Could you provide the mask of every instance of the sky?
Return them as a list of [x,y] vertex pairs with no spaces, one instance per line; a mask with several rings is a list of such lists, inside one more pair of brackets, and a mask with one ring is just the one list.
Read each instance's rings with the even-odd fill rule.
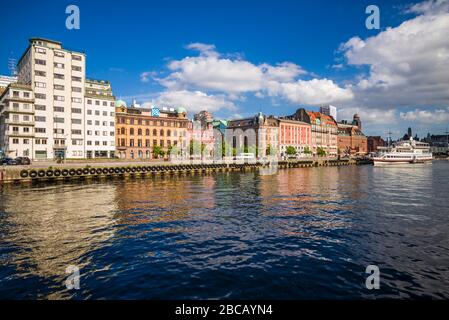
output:
[[[351,119],[354,113],[360,113],[365,134],[400,137],[410,128],[420,136],[446,133],[449,122],[449,0],[406,1],[322,0],[258,0],[120,1],[91,0],[87,1],[12,1],[0,0],[0,36],[2,40],[0,55],[0,74],[8,75],[8,57],[19,58],[27,47],[29,37],[42,37],[60,41],[65,48],[83,51],[87,54],[86,74],[89,78],[110,80],[115,96],[129,103],[134,99],[144,106],[184,106],[190,115],[207,109],[217,118],[231,119],[252,116],[259,112],[276,115],[287,115],[302,107],[317,111],[320,105],[331,104],[338,107],[338,120]],[[78,5],[80,12],[80,29],[66,29],[66,6]],[[371,13],[366,13],[367,6],[375,4],[380,10],[380,29],[367,29],[365,22]]]

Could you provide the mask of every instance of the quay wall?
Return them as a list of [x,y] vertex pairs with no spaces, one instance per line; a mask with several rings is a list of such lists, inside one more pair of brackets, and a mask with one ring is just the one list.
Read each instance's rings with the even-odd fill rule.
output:
[[[53,165],[46,168],[29,166],[24,167],[4,166],[0,167],[0,184],[5,183],[15,183],[39,181],[68,180],[80,180],[98,178],[107,178],[132,176],[136,177],[140,176],[189,173],[208,172],[226,172],[256,170],[260,168],[267,168],[271,165],[268,163],[221,163],[199,164],[159,164],[161,165],[150,164],[146,165],[142,164],[131,164],[125,165],[118,163],[113,163],[106,165],[102,165],[88,164],[84,166],[57,165]],[[368,160],[355,160],[351,159],[339,160],[327,160],[293,160],[277,162],[278,169],[299,168],[330,166],[338,166],[370,164]]]

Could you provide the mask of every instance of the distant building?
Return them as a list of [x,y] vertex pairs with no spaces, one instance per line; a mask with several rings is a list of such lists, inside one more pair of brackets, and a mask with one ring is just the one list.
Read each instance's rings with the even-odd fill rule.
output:
[[170,147],[175,146],[184,151],[188,146],[187,135],[189,121],[186,116],[187,112],[184,108],[180,107],[176,109],[163,107],[164,108],[151,107],[153,108],[145,108],[127,107],[125,101],[119,100],[116,103],[116,109],[115,113],[116,119],[116,154],[119,158],[126,159],[150,159],[154,157],[153,150],[156,146],[166,152]]
[[204,145],[205,153],[209,156],[213,156],[214,146],[214,137],[213,118],[212,114],[207,111],[202,111],[194,115],[194,121],[189,123],[188,140],[193,140]]
[[313,155],[317,155],[320,148],[326,152],[326,155],[337,156],[338,144],[338,128],[337,123],[333,117],[319,112],[306,111],[306,110],[300,107],[293,115],[281,118],[304,122],[311,125],[311,139],[310,144]]
[[303,155],[306,148],[311,151],[310,147],[312,138],[311,127],[309,123],[293,120],[278,118],[279,134],[279,140],[278,144],[279,148],[279,155],[283,157],[287,156],[286,151],[289,146],[294,147],[298,156]]
[[429,134],[425,141],[426,142],[430,144],[430,151],[435,155],[443,155],[443,154],[447,155],[449,152],[449,136],[448,134],[444,135],[431,135]]
[[342,122],[338,123],[338,149],[340,155],[364,155],[368,153],[368,146],[367,137],[363,133],[361,129],[361,121],[359,115],[355,113],[352,123],[347,123],[349,122],[343,120]]
[[377,152],[379,146],[380,147],[385,147],[387,144],[385,140],[382,137],[378,136],[368,136],[367,139],[368,153],[375,152]]
[[[268,155],[267,148],[269,147],[275,150],[278,150],[278,120],[272,116],[268,117],[260,113],[253,117],[249,118],[228,121],[227,129],[232,131],[232,142],[226,141],[232,144],[232,148],[240,148],[240,152],[244,152],[253,148],[256,150],[261,151],[261,154],[257,154],[258,157],[263,157]],[[252,138],[255,140],[253,144]]]
[[332,116],[335,121],[337,121],[337,107],[331,105],[328,105],[320,107],[320,113],[330,116]]

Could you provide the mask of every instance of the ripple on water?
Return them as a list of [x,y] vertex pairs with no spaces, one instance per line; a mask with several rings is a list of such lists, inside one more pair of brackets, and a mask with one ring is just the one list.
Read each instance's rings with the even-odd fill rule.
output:
[[[447,232],[449,205],[444,199],[449,187],[448,162],[436,162],[429,166],[412,166],[389,168],[365,167],[319,168],[283,170],[272,176],[261,176],[256,173],[220,174],[201,176],[154,178],[139,180],[43,185],[26,188],[14,186],[1,189],[0,197],[0,297],[9,298],[97,299],[102,298],[309,298],[373,298],[373,293],[364,289],[366,265],[377,264],[381,271],[381,289],[374,296],[408,298],[424,297],[449,298],[449,241]],[[73,294],[64,287],[67,265],[78,265],[82,273],[82,289]]]

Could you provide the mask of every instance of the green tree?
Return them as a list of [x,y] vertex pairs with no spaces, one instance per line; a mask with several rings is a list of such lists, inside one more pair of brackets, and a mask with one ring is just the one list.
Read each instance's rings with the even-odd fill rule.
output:
[[286,154],[290,156],[293,156],[297,154],[297,153],[296,149],[292,146],[288,146],[286,149]]
[[180,151],[178,147],[173,145],[170,145],[167,150],[167,153],[170,158],[172,155],[176,156],[180,154]]
[[304,149],[303,153],[308,155],[312,154],[312,152],[308,146],[307,145]]
[[326,152],[322,147],[318,147],[317,150],[317,155],[321,157],[322,157],[326,156]]
[[165,153],[160,146],[154,145],[152,151],[154,159],[155,158],[159,158],[159,156],[163,156],[162,157],[166,154]]

